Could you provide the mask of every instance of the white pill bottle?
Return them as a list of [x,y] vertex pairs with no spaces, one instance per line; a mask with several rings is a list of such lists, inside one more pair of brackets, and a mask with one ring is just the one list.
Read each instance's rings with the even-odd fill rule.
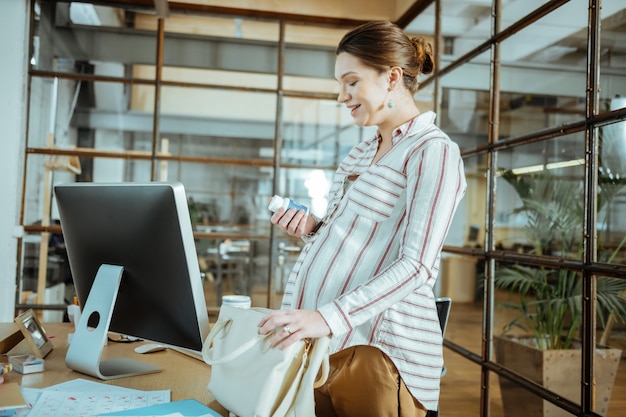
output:
[[285,211],[294,208],[297,210],[305,210],[308,214],[308,207],[302,204],[297,203],[289,198],[284,198],[277,195],[273,195],[267,208],[273,212],[277,210],[277,209],[281,207],[285,209]]

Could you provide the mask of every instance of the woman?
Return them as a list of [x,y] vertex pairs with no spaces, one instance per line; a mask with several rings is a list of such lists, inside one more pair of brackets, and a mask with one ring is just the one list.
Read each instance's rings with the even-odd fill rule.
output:
[[420,113],[413,99],[417,86],[417,76],[433,71],[433,58],[430,45],[421,38],[410,38],[397,26],[388,22],[371,22],[358,27],[345,35],[337,48],[335,76],[341,86],[338,101],[346,106],[358,126],[378,126],[377,136],[355,146],[337,169],[331,189],[329,206],[323,219],[315,219],[303,211],[277,209],[270,221],[292,236],[302,237],[306,243],[287,283],[281,310],[271,312],[259,324],[261,335],[279,327],[272,340],[273,346],[285,347],[300,339],[331,334],[331,372],[325,385],[316,390],[316,417],[335,416],[422,416],[438,407],[439,383],[442,367],[442,337],[432,289],[438,276],[441,250],[455,210],[466,189],[462,162],[458,146],[433,124],[435,116],[432,112]]

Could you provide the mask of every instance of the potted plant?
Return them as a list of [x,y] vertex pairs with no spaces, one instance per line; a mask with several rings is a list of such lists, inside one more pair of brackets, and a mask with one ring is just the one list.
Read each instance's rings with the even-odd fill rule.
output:
[[[518,313],[505,327],[505,334],[514,329],[521,329],[525,334],[494,336],[494,344],[497,361],[508,368],[575,402],[579,402],[580,393],[581,357],[580,345],[576,339],[582,320],[582,277],[579,272],[565,269],[552,269],[514,264],[500,267],[496,272],[495,287],[515,293],[520,301],[500,303],[501,305]],[[501,175],[516,191],[523,205],[515,211],[526,214],[527,221],[524,230],[534,254],[575,258],[581,254],[583,210],[581,200],[583,182],[559,178],[547,171],[532,175],[516,175],[507,170]],[[509,417],[516,415],[568,415],[570,414],[513,384],[504,378],[499,378],[505,415]],[[609,314],[622,323],[626,317],[626,280],[610,277],[598,277],[596,286],[597,298],[597,315],[600,325],[605,326]],[[621,350],[599,346],[595,361],[596,371],[597,413],[603,415],[607,412],[613,382],[621,356]],[[599,213],[624,186],[623,182],[601,176],[598,191]],[[612,261],[623,245],[623,240],[613,251],[598,249],[599,260]]]

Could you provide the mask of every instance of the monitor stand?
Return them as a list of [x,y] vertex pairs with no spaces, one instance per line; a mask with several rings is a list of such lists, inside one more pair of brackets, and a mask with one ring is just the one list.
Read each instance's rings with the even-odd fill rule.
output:
[[[75,333],[69,346],[65,361],[67,366],[76,371],[105,380],[152,373],[162,371],[161,367],[128,358],[117,358],[106,360],[101,360],[102,355],[107,338],[111,318],[123,273],[123,266],[102,264],[98,271],[76,327]],[[90,321],[95,328],[87,326]]]

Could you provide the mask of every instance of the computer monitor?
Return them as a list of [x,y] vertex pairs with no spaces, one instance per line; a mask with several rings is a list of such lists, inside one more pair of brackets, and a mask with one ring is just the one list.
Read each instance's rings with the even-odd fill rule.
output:
[[82,313],[67,353],[66,364],[72,369],[104,380],[159,371],[159,367],[129,358],[101,359],[109,331],[199,353],[209,330],[208,316],[184,187],[179,183],[74,183],[58,185],[54,187],[71,272]]

